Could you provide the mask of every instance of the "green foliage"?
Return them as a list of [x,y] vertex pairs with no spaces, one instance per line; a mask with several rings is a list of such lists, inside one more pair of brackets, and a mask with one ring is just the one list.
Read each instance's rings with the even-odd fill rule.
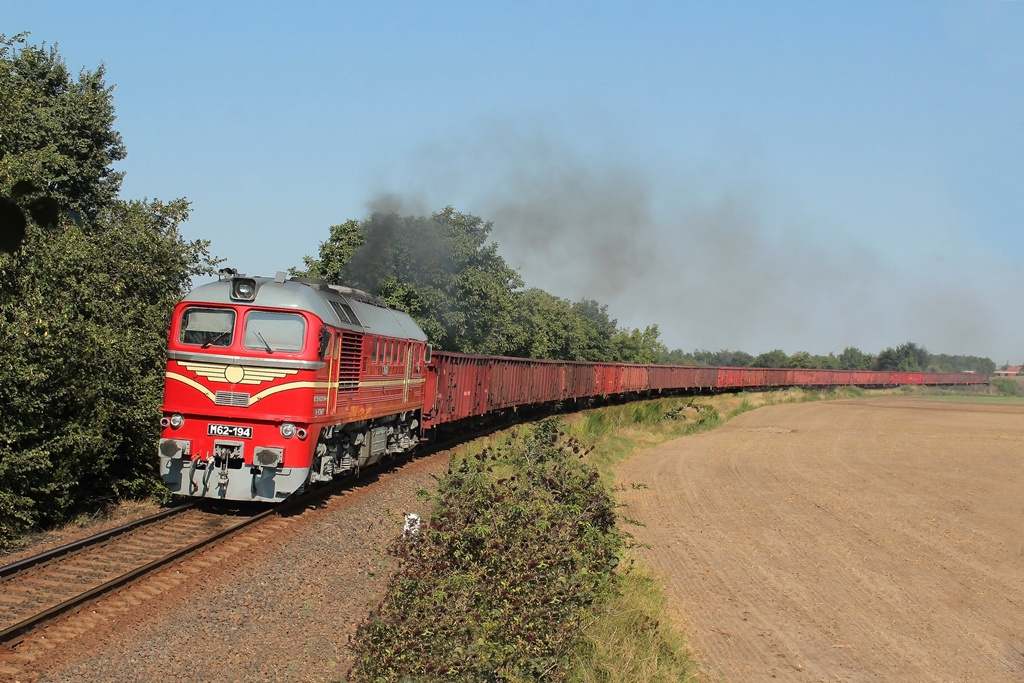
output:
[[584,451],[577,441],[561,439],[558,420],[547,420],[531,433],[453,464],[440,482],[431,521],[413,539],[397,541],[393,549],[403,562],[379,608],[358,630],[352,646],[357,657],[351,681],[489,681],[531,679],[563,680],[571,648],[595,609],[611,595],[611,578],[625,541],[615,526],[614,503],[595,470],[582,462]]
[[0,195],[0,252],[14,254],[22,247],[27,235],[28,222],[30,218],[43,228],[52,229],[56,227],[60,218],[61,208],[57,200],[45,194],[42,189],[28,181],[19,181],[10,189],[10,197]]
[[995,377],[990,379],[990,384],[996,391],[999,395],[1016,397],[1020,397],[1024,396],[1024,392],[1019,384],[1013,379],[1006,377]]
[[394,212],[376,212],[363,222],[351,221],[332,227],[329,239],[320,245],[318,260],[306,256],[306,270],[293,272],[367,290],[389,304],[407,310],[427,334],[436,348],[474,353],[507,354],[520,343],[522,332],[517,320],[515,293],[522,284],[517,273],[497,254],[497,244],[487,241],[493,225],[475,216],[457,212],[450,206],[430,216],[401,216]]
[[629,330],[621,329],[614,334],[611,340],[611,344],[613,355],[610,360],[614,362],[625,362],[651,364],[655,363],[665,351],[665,347],[659,340],[660,333],[657,325],[649,325],[642,332],[638,329]]
[[572,311],[582,324],[585,336],[583,341],[582,358],[595,361],[610,361],[615,353],[612,347],[612,337],[617,333],[617,321],[609,316],[607,306],[590,299],[583,299],[572,304]]
[[837,356],[831,353],[826,356],[814,355],[800,350],[788,356],[781,348],[761,354],[755,358],[743,352],[725,350],[716,352],[700,351],[685,353],[678,349],[660,354],[658,362],[667,364],[742,367],[810,368],[853,370],[885,370],[941,372],[946,373],[970,371],[980,374],[991,374],[995,369],[995,363],[987,358],[963,355],[929,354],[925,348],[911,342],[907,342],[895,348],[886,348],[877,357],[854,347],[847,347]]
[[82,72],[74,82],[54,49],[12,48],[18,39],[0,41],[0,192],[11,197],[27,186],[42,188],[64,208],[74,209],[78,222],[63,214],[41,224],[31,212],[20,251],[0,255],[0,458],[0,548],[33,526],[47,526],[118,497],[141,496],[156,489],[155,459],[167,324],[173,304],[188,290],[192,276],[212,270],[206,241],[186,242],[177,229],[189,212],[186,200],[125,202],[116,198],[121,176],[108,166],[125,154],[118,134],[110,128],[114,118],[110,89],[103,84],[102,70]]
[[810,368],[821,367],[816,363],[816,359],[808,352],[804,351],[798,351],[787,357],[780,367],[791,368]]
[[366,243],[361,222],[354,220],[349,220],[344,223],[329,227],[330,235],[327,241],[320,244],[319,259],[304,256],[305,270],[290,268],[290,274],[320,279],[336,284],[344,284],[344,268],[352,259],[358,249]]
[[749,367],[755,358],[751,354],[742,351],[722,350],[713,352],[705,350],[695,350],[691,352],[684,352],[680,349],[675,349],[671,351],[666,351],[661,354],[657,362],[661,364],[696,366],[734,367]]
[[119,133],[113,129],[114,113],[112,90],[104,83],[105,69],[101,66],[94,71],[84,70],[74,80],[56,49],[26,45],[26,33],[8,39],[0,34],[0,118],[3,134],[0,140],[0,183],[7,191],[18,181],[32,181],[43,189],[63,207],[77,212],[87,218],[94,218],[101,209],[111,205],[119,191],[123,173],[112,171],[111,164],[126,157],[126,151]]
[[947,373],[968,371],[984,375],[993,374],[997,368],[995,362],[988,358],[966,355],[933,354],[929,357],[927,370],[933,372],[942,372]]
[[846,347],[839,357],[839,369],[848,370],[868,370],[872,368],[875,362],[875,358],[873,355],[864,353],[855,347]]
[[874,370],[911,372],[922,371],[928,364],[929,355],[926,349],[912,342],[905,342],[894,349],[890,347],[885,349],[879,353],[876,359]]
[[519,306],[524,333],[518,348],[512,350],[512,355],[530,358],[541,358],[571,360],[584,360],[587,356],[586,340],[589,336],[584,322],[576,313],[570,301],[554,296],[543,290],[531,287],[518,295]]
[[760,354],[751,362],[751,367],[772,368],[776,368],[783,367],[787,360],[787,355],[780,349],[776,349],[771,351]]

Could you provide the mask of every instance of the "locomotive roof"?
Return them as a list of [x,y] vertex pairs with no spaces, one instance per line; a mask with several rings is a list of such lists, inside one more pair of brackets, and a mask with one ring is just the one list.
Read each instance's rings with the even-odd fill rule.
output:
[[[271,308],[302,310],[312,312],[331,325],[377,335],[425,341],[427,337],[412,318],[403,311],[389,307],[379,299],[365,292],[312,279],[295,277],[286,279],[280,274],[277,278],[239,276],[223,279],[197,287],[184,297],[185,301],[257,306]],[[243,279],[256,281],[255,298],[249,302],[231,298],[233,279]]]

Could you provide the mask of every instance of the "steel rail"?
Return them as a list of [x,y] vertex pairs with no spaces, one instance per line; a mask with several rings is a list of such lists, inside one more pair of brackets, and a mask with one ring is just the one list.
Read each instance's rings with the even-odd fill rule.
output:
[[269,516],[279,514],[279,509],[275,506],[193,543],[176,550],[160,558],[138,567],[37,614],[0,631],[0,643],[8,647],[15,645],[23,635],[45,622],[63,613],[80,606],[102,595],[131,582],[159,568],[215,542]]
[[195,501],[187,501],[161,512],[103,531],[89,537],[75,541],[10,564],[0,567],[0,579],[11,576],[24,570],[101,543],[124,533],[185,511],[195,506]]

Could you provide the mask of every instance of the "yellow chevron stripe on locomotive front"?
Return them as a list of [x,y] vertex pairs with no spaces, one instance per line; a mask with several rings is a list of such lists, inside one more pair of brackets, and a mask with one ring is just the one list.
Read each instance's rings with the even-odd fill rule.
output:
[[[351,386],[351,382],[298,381],[270,387],[254,395],[239,394],[247,407],[267,397],[285,391],[308,388],[321,389],[335,389],[342,385]],[[228,366],[211,364],[181,363],[191,370],[213,382],[228,382],[228,370],[239,366]],[[357,388],[392,388],[425,384],[425,378],[414,379],[374,380],[356,383]],[[217,403],[217,395],[196,381],[175,372],[168,371],[164,374],[167,379],[181,382],[205,395],[212,402]],[[265,371],[269,373],[278,373],[278,377],[296,374],[296,370],[285,370],[244,367],[247,377],[250,370]],[[246,381],[230,382],[234,384],[258,384],[267,379],[260,382]],[[196,364],[204,366],[201,373],[195,369]]]
[[188,361],[178,361],[180,365],[212,382],[251,385],[255,385],[292,375],[297,374],[298,370],[292,369],[243,366],[235,364],[229,365]]

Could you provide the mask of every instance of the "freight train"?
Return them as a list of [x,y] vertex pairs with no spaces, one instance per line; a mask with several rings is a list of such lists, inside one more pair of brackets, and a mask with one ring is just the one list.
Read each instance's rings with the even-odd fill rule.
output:
[[701,393],[788,387],[951,385],[986,383],[988,378],[976,374],[870,371],[669,366],[539,360],[433,352],[427,338],[411,317],[365,292],[302,277],[248,277],[226,268],[217,281],[197,287],[175,307],[170,325],[159,453],[161,478],[173,493],[187,496],[246,501],[279,502],[313,484],[360,472],[362,468],[412,452],[424,437],[442,428],[472,423],[526,409],[583,406],[602,400],[623,400],[680,392]]

